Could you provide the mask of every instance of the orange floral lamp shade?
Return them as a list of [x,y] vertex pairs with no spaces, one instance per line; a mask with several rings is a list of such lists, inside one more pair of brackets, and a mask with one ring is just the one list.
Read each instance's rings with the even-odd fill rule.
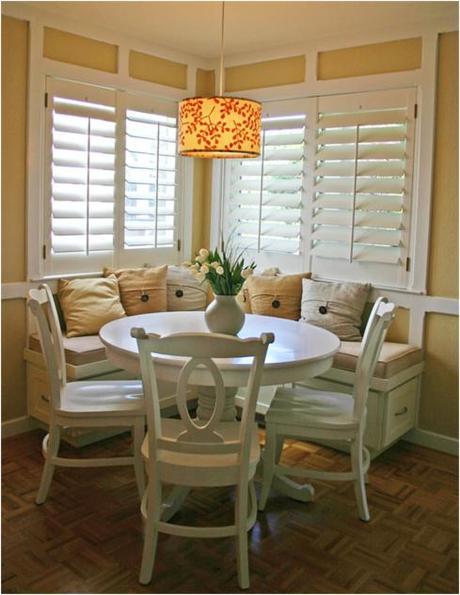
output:
[[184,100],[179,103],[179,154],[185,156],[208,158],[254,158],[260,156],[261,116],[261,104],[252,100],[229,97],[196,97]]

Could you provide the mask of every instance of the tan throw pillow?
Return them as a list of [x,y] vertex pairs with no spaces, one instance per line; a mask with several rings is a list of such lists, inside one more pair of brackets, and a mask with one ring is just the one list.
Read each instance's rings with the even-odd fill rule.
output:
[[165,265],[154,268],[120,269],[116,270],[105,267],[103,273],[105,277],[113,273],[118,279],[120,291],[121,302],[128,316],[157,312],[164,312],[167,308],[167,292],[166,283],[168,266]]
[[208,284],[206,281],[202,283],[195,278],[187,268],[183,267],[169,266],[167,274],[167,307],[168,311],[197,311],[204,310],[207,304]]
[[334,333],[343,341],[361,341],[362,337],[360,331],[362,315],[369,296],[371,284],[321,282],[307,279],[302,281],[303,287],[302,297],[301,318],[302,322],[306,322],[321,327]]
[[95,278],[66,280],[60,279],[58,285],[58,296],[65,320],[67,332],[67,337],[72,337],[97,334],[102,326],[111,321],[126,316],[125,312],[120,301],[118,283],[115,275],[104,278]]
[[247,279],[245,284],[249,297],[249,306],[252,314],[267,315],[294,320],[300,319],[300,310],[302,290],[302,279],[306,279],[310,277],[311,273],[301,273],[303,274],[268,276],[261,275],[256,276],[252,276]]

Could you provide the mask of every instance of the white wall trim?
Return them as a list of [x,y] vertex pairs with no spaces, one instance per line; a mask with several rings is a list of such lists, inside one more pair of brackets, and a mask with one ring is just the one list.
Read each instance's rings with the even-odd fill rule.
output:
[[414,428],[402,437],[402,440],[438,451],[453,455],[458,456],[459,452],[459,443],[458,439],[419,428]]
[[38,421],[29,416],[21,417],[6,421],[1,423],[1,437],[2,439],[10,437],[15,435],[24,433],[35,429],[39,427]]

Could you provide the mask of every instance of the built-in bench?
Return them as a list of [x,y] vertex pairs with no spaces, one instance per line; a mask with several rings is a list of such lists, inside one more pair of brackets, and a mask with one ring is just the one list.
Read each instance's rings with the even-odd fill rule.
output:
[[[385,342],[372,381],[368,404],[367,425],[365,441],[374,456],[392,444],[415,425],[420,378],[423,370],[423,354],[421,348],[401,343]],[[119,369],[107,360],[104,347],[98,336],[64,338],[64,347],[69,381],[88,379],[95,380],[133,378],[125,371]],[[48,424],[49,393],[46,369],[42,358],[40,343],[37,335],[33,334],[29,338],[29,344],[25,352],[25,358],[27,362],[27,390],[29,415]],[[355,369],[361,343],[344,341],[331,369],[320,377],[309,380],[305,385],[311,387],[334,391],[352,393]],[[277,387],[262,387],[257,407],[258,413],[265,414]],[[98,436],[86,436],[86,440],[77,433],[70,441],[77,443],[89,442]],[[174,386],[163,385],[163,390],[174,394]],[[244,397],[241,393],[237,398],[237,404]]]

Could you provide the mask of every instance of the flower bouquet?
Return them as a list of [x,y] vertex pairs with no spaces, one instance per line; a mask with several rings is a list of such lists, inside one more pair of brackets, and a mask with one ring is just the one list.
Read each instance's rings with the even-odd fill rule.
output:
[[254,262],[247,265],[241,253],[237,254],[232,250],[227,253],[224,249],[220,252],[216,249],[212,251],[202,248],[192,262],[184,263],[198,280],[203,281],[207,280],[215,296],[214,301],[206,308],[205,317],[208,328],[213,332],[236,335],[243,326],[245,315],[235,298],[241,289],[245,280],[252,274],[256,266]]

